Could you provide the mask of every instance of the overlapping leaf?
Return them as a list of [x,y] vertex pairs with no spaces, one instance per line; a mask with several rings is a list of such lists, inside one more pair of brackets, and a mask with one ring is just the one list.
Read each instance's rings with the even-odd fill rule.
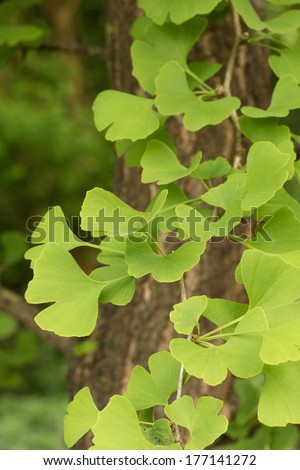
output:
[[90,274],[90,278],[104,284],[99,297],[99,301],[105,304],[109,302],[115,305],[122,306],[128,304],[132,300],[135,290],[135,279],[129,275],[127,265],[123,265],[107,266],[96,269]]
[[276,75],[280,78],[287,74],[292,75],[300,84],[300,65],[299,61],[300,51],[300,43],[296,43],[293,47],[284,49],[281,50],[279,55],[271,55],[269,58],[269,63],[271,68]]
[[67,223],[67,221],[61,207],[56,206],[48,210],[48,211],[37,225],[31,236],[31,243],[39,246],[34,246],[27,251],[24,258],[32,261],[32,266],[44,249],[44,244],[53,242],[59,244],[68,251],[80,246],[84,246],[86,244],[77,238],[70,229]]
[[170,319],[174,324],[175,330],[179,333],[188,335],[193,331],[194,327],[198,325],[198,322],[201,315],[206,308],[208,300],[206,296],[193,296],[183,302],[174,305],[173,309],[170,314]]
[[300,405],[299,398],[300,376],[300,361],[296,362],[288,362],[284,364],[273,366],[264,366],[264,383],[258,409],[258,417],[261,422],[268,426],[286,426],[288,422],[298,424],[300,421]]
[[187,168],[179,162],[174,152],[165,144],[157,140],[151,140],[148,144],[141,160],[141,165],[143,169],[142,176],[142,182],[145,183],[156,182],[160,185],[165,185],[187,176],[194,172],[198,166],[202,156],[201,152],[197,153],[189,168]]
[[174,422],[186,428],[190,431],[190,437],[185,446],[185,450],[201,450],[212,444],[219,436],[226,432],[228,426],[228,422],[225,416],[220,416],[218,415],[223,403],[222,401],[212,397],[201,397],[195,408],[192,397],[188,396],[184,396],[165,407],[165,413]]
[[188,130],[194,131],[199,130],[208,125],[216,125],[228,118],[240,105],[239,99],[234,97],[228,97],[212,101],[206,101],[201,97],[195,95],[191,90],[188,85],[184,70],[177,62],[171,61],[161,68],[160,72],[155,81],[157,97],[155,103],[160,113],[166,116],[173,115],[184,114],[183,123]]
[[263,364],[259,356],[262,340],[259,334],[262,330],[267,328],[267,323],[262,309],[258,308],[244,315],[233,332],[237,336],[231,336],[227,342],[221,346],[207,345],[200,346],[184,339],[175,339],[170,342],[170,351],[175,358],[183,363],[185,368],[188,373],[202,379],[210,385],[216,385],[224,381],[229,369],[235,376],[244,378],[255,376],[261,372]]
[[171,60],[173,60],[178,63],[185,69],[187,69],[187,56],[191,48],[199,38],[206,25],[206,20],[197,18],[178,26],[171,24],[167,24],[163,26],[158,26],[153,24],[147,27],[144,34],[145,40],[135,40],[131,48],[131,53],[133,64],[133,74],[137,79],[143,88],[151,94],[155,95],[155,85],[154,81],[162,66]]
[[169,17],[173,23],[180,24],[197,15],[205,15],[211,12],[222,0],[201,0],[201,3],[196,0],[189,0],[189,3],[184,0],[164,0],[163,2],[159,0],[139,0],[139,6],[145,10],[147,16],[151,18],[156,23],[160,25],[164,24]]
[[287,253],[293,251],[300,251],[300,221],[295,216],[293,211],[287,207],[282,207],[269,218],[266,223],[259,226],[254,239],[245,243],[249,247],[269,253]]
[[34,265],[34,278],[29,284],[25,296],[26,300],[30,303],[36,304],[54,302],[54,304],[46,308],[35,317],[35,321],[43,329],[52,331],[61,336],[86,336],[90,334],[95,327],[98,314],[98,298],[104,285],[93,280],[86,275],[79,267],[69,252],[68,252],[60,245],[53,243],[46,246]]
[[149,366],[150,373],[140,366],[135,366],[131,374],[127,391],[125,395],[131,402],[137,410],[146,409],[158,405],[166,405],[172,393],[176,391],[178,385],[180,370],[181,366],[179,362],[174,359],[168,351],[161,351],[150,356],[148,364]]
[[127,240],[125,257],[128,268],[128,273],[134,277],[139,278],[148,274],[152,274],[153,278],[159,282],[174,282],[180,280],[185,272],[188,271],[198,263],[201,255],[205,249],[205,243],[192,241],[184,244],[168,255],[157,254],[153,250],[148,241],[135,242],[131,240]]
[[127,139],[134,141],[145,138],[156,131],[159,127],[159,120],[157,115],[153,109],[153,100],[138,96],[132,95],[122,92],[111,90],[107,90],[100,93],[97,97],[93,105],[94,117],[96,128],[100,131],[107,129],[105,136],[107,140],[113,141]]
[[300,107],[300,88],[297,79],[292,75],[285,75],[279,79],[274,89],[270,106],[265,110],[256,107],[248,106],[243,106],[241,110],[246,116],[258,119],[260,118],[275,117],[284,117],[288,115],[290,110],[296,109]]
[[120,396],[116,395],[111,398],[108,404],[99,414],[97,422],[92,429],[94,436],[92,450],[152,450],[157,448],[147,440],[142,430],[134,407],[130,401],[124,396]]
[[225,158],[220,156],[215,159],[209,160],[202,163],[198,166],[194,172],[194,176],[198,177],[198,178],[210,180],[224,176],[230,172],[231,166]]
[[71,447],[95,425],[98,419],[99,411],[94,402],[88,387],[84,387],[75,395],[73,400],[69,404],[67,408],[67,414],[64,419],[64,439],[67,447]]
[[152,220],[162,207],[167,197],[167,191],[162,191],[149,212],[141,212],[134,209],[128,205],[112,193],[100,188],[95,188],[87,193],[80,212],[81,220],[81,228],[87,231],[91,231],[93,235],[105,234],[115,236],[123,236],[140,231],[144,227]]
[[275,17],[265,21],[262,21],[249,0],[233,0],[233,4],[249,28],[259,31],[266,29],[274,33],[280,34],[284,34],[298,29],[300,22],[300,10],[292,10],[286,11],[282,13]]

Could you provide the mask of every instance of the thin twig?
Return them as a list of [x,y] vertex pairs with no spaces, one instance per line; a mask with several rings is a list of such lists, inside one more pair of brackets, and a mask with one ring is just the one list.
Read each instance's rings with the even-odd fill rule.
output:
[[106,54],[105,49],[99,48],[100,47],[87,46],[83,44],[72,44],[68,46],[49,44],[45,43],[38,46],[23,46],[22,45],[20,49],[24,52],[31,51],[42,51],[63,53],[67,54],[84,55],[97,58],[99,60],[106,61]]
[[[238,52],[239,46],[242,40],[242,32],[239,15],[235,8],[232,6],[234,28],[235,36],[233,45],[228,62],[225,75],[223,87],[224,94],[229,97],[232,96],[231,91],[231,84],[234,72],[234,68]],[[235,153],[233,167],[238,168],[241,161],[243,151],[242,142],[242,135],[237,112],[235,110],[231,116],[232,121],[235,127],[236,134],[235,139]]]
[[[182,396],[182,392],[184,380],[185,370],[183,364],[181,364],[181,365],[178,384],[177,388],[176,399],[178,399]],[[180,281],[181,299],[182,303],[183,302],[187,300],[186,288],[185,287],[184,278],[182,277]],[[175,422],[175,441],[181,444],[182,446],[182,438],[180,430],[178,425]],[[192,337],[192,334],[188,335],[187,340],[190,341]]]

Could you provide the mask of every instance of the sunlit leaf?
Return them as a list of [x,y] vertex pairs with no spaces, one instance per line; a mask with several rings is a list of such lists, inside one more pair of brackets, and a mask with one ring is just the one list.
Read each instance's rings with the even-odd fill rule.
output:
[[194,131],[199,130],[208,125],[216,125],[228,118],[240,105],[239,99],[234,97],[228,97],[211,101],[206,101],[192,92],[188,85],[184,71],[180,65],[173,61],[171,61],[161,68],[160,72],[155,81],[156,85],[156,98],[155,103],[160,113],[166,116],[173,115],[184,114],[183,123],[188,130]]
[[[290,110],[296,109],[300,107],[300,88],[296,79],[293,75],[285,75],[279,79],[274,89],[270,106],[265,110],[256,107],[248,106],[243,106],[241,110],[246,116],[258,119],[258,118],[277,117],[284,117],[288,115]],[[299,22],[300,20],[300,10],[299,12]]]
[[145,138],[154,132],[159,128],[159,120],[156,114],[153,110],[153,101],[143,97],[132,95],[126,93],[113,90],[107,90],[100,93],[97,97],[93,105],[94,117],[96,128],[100,131],[107,129],[105,136],[107,140],[113,141],[127,139],[134,141]]
[[61,336],[86,336],[90,334],[95,327],[98,314],[98,298],[104,285],[93,280],[86,275],[79,267],[71,255],[60,245],[52,243],[46,246],[40,256],[36,261],[34,267],[34,278],[29,284],[25,296],[26,300],[30,303],[36,304],[54,302],[54,304],[46,308],[35,317],[35,320],[42,329],[52,331]]
[[183,302],[174,305],[173,309],[170,314],[170,320],[174,323],[174,327],[177,332],[186,335],[190,334],[195,326],[198,325],[199,318],[206,308],[207,304],[207,296],[193,296]]
[[184,396],[172,402],[172,404],[165,407],[165,413],[171,420],[180,425],[187,428],[190,432],[190,437],[185,446],[185,450],[201,450],[212,444],[219,436],[226,432],[228,426],[228,422],[225,416],[218,416],[218,415],[223,403],[222,401],[212,397],[201,397],[198,401],[195,409],[192,397],[188,396]]
[[120,396],[116,395],[111,398],[108,404],[104,409],[100,411],[97,422],[92,429],[94,436],[92,450],[152,450],[156,447],[148,441],[144,435],[137,416],[135,409],[130,401],[124,396]]
[[67,413],[64,419],[64,439],[67,447],[71,447],[95,425],[99,416],[99,412],[94,402],[88,387],[83,387],[74,397],[67,407]]
[[180,280],[185,272],[188,271],[198,263],[201,255],[205,249],[205,243],[191,241],[181,246],[171,253],[167,255],[158,254],[153,251],[150,245],[147,241],[136,242],[128,240],[126,247],[126,262],[128,266],[128,273],[134,277],[139,278],[150,273],[157,282],[174,282]]
[[206,25],[206,20],[197,18],[178,26],[171,24],[167,24],[163,26],[149,25],[145,31],[145,39],[135,41],[131,48],[131,53],[133,64],[133,74],[138,80],[142,87],[151,94],[155,95],[155,87],[154,80],[158,74],[161,67],[171,60],[177,61],[182,67],[187,69],[187,56],[191,48],[199,38]]
[[222,0],[202,0],[199,2],[196,0],[189,0],[188,4],[185,0],[164,0],[163,2],[159,0],[139,0],[139,7],[144,9],[147,16],[151,18],[156,23],[162,25],[168,18],[170,16],[171,21],[176,24],[180,24],[197,15],[205,15],[211,12]]
[[162,185],[168,184],[181,178],[188,176],[195,171],[201,159],[202,155],[200,151],[195,157],[189,168],[187,168],[179,162],[175,154],[167,145],[157,140],[151,140],[148,144],[141,160],[141,165],[143,169],[142,176],[142,182],[144,183],[157,182],[157,184]]

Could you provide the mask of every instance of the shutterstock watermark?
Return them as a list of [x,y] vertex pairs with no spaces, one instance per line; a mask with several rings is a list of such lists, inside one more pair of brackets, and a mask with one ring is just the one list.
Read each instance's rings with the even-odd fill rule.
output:
[[[199,242],[204,242],[211,238],[211,243],[220,243],[226,238],[234,243],[243,240],[251,239],[255,229],[258,225],[257,220],[257,209],[252,210],[252,217],[242,217],[235,215],[231,217],[219,217],[215,215],[205,217],[195,210],[191,210],[186,217],[182,217],[174,215],[169,217],[158,215],[151,220],[141,216],[125,217],[118,208],[108,213],[102,207],[96,216],[85,217],[84,222],[85,231],[80,229],[78,236],[79,240],[86,241],[92,241],[99,240],[99,237],[109,236],[120,242],[128,240],[138,243],[142,242],[151,235],[151,240],[157,240],[163,231],[165,242],[174,243],[188,239]],[[75,239],[70,227],[80,227],[80,217],[72,217],[70,220],[50,210],[45,217],[39,216],[30,217],[27,221],[28,234],[25,240],[37,244],[49,242],[69,243]],[[259,232],[260,240],[267,242],[273,241],[268,231],[268,222],[272,219],[273,215],[266,215],[259,222]]]

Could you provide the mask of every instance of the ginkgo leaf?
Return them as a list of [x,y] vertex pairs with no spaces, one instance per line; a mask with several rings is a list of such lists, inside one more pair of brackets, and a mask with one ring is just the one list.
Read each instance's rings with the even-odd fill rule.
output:
[[[231,336],[227,342],[220,346],[201,344],[199,345],[193,342],[183,339],[175,339],[171,341],[170,346],[171,353],[178,361],[182,362],[185,368],[188,373],[202,379],[209,385],[216,385],[224,381],[229,369],[235,376],[243,378],[252,377],[261,372],[263,364],[259,356],[262,340],[260,332],[267,329],[267,319],[262,309],[257,308],[246,313],[240,321],[234,331],[235,336]],[[209,340],[205,336],[205,343]]]
[[26,300],[30,303],[36,304],[52,302],[57,302],[42,311],[35,317],[35,321],[42,329],[52,331],[59,335],[68,337],[73,336],[86,336],[90,334],[95,327],[98,314],[98,298],[104,285],[93,280],[86,275],[79,267],[70,253],[65,250],[61,245],[53,243],[46,245],[42,253],[35,263],[34,268],[34,278],[29,284],[25,296]]
[[173,402],[172,404],[165,407],[165,413],[172,421],[186,428],[190,431],[190,436],[185,446],[185,450],[201,450],[210,445],[227,430],[228,424],[226,417],[218,414],[223,404],[221,400],[211,397],[200,397],[195,408],[192,397],[185,395]]
[[94,436],[92,450],[152,450],[156,448],[155,445],[151,444],[145,437],[139,422],[135,409],[130,401],[124,396],[120,396],[116,395],[111,398],[108,404],[104,409],[100,411],[97,422],[92,429]]
[[80,246],[84,246],[86,244],[76,237],[70,229],[64,214],[60,206],[56,206],[48,210],[31,234],[31,243],[39,246],[35,246],[29,249],[25,254],[25,259],[33,260],[32,267],[34,262],[41,254],[44,248],[44,244],[53,242],[61,245],[68,251]]
[[140,231],[144,227],[152,220],[162,207],[167,197],[167,191],[162,191],[157,199],[150,212],[141,212],[134,209],[128,205],[112,193],[101,188],[94,188],[92,191],[88,191],[84,200],[80,214],[81,218],[81,228],[87,231],[91,231],[93,235],[105,234],[115,236],[123,236]]
[[[287,153],[282,153],[275,145],[270,142],[256,142],[250,149],[247,159],[247,176],[245,190],[242,199],[242,208],[245,210],[250,210],[253,208],[258,207],[270,200],[289,177],[288,166],[290,162],[290,155]],[[266,174],[272,173],[272,178],[266,178]]]
[[67,413],[64,418],[64,439],[67,447],[71,447],[95,425],[99,416],[99,412],[93,400],[92,396],[88,387],[83,387],[74,397],[67,407]]
[[170,314],[170,320],[174,323],[174,327],[177,332],[183,334],[187,335],[191,333],[193,329],[198,323],[200,317],[206,308],[208,300],[206,296],[193,296],[187,300],[173,306],[173,309]]
[[190,238],[195,241],[201,242],[205,242],[214,237],[218,237],[222,238],[228,235],[235,226],[239,224],[243,213],[241,207],[240,199],[233,203],[223,215],[220,219],[216,216],[206,216],[196,209],[183,205],[178,205],[176,208],[176,214],[179,220],[174,223],[180,230],[180,239],[185,239]]
[[191,48],[199,38],[206,25],[205,18],[197,18],[178,26],[170,23],[163,26],[158,26],[153,24],[147,27],[144,34],[145,40],[138,40],[134,42],[131,48],[131,53],[133,64],[133,76],[135,76],[143,88],[151,94],[155,95],[155,87],[154,80],[158,74],[161,67],[171,60],[178,62],[182,67],[187,69],[187,56]]
[[224,176],[230,172],[232,166],[228,162],[224,157],[218,157],[215,159],[209,160],[204,162],[200,164],[193,174],[197,177],[209,180],[217,178]]
[[93,105],[94,117],[96,128],[100,131],[107,129],[105,136],[107,140],[113,141],[127,139],[134,141],[145,138],[154,132],[159,128],[159,120],[153,108],[153,101],[143,97],[132,95],[126,93],[113,90],[107,90],[100,93],[97,97]]
[[171,61],[161,68],[160,72],[155,81],[157,98],[156,96],[155,103],[160,113],[166,116],[173,115],[184,114],[183,123],[188,130],[194,131],[199,130],[208,125],[216,125],[228,118],[240,105],[239,99],[234,97],[228,97],[211,101],[206,101],[192,92],[188,85],[184,70],[177,62]]
[[251,308],[259,306],[267,310],[274,307],[287,304],[300,298],[300,269],[284,262],[279,256],[267,254],[259,251],[252,251],[248,250],[243,255],[241,262],[241,271],[242,277],[249,299]]
[[265,110],[250,106],[243,106],[241,109],[244,115],[254,118],[280,117],[284,117],[288,115],[290,110],[296,109],[300,107],[300,88],[297,79],[292,75],[285,75],[279,79],[274,89],[270,106]]
[[258,210],[254,214],[257,220],[261,221],[265,218],[269,219],[270,216],[274,215],[277,211],[283,207],[287,207],[292,210],[296,217],[300,220],[300,206],[299,202],[295,199],[283,188],[280,188],[275,194],[267,203],[258,208]]
[[246,116],[242,116],[239,120],[240,126],[242,131],[244,135],[254,143],[261,141],[270,141],[276,145],[280,144],[291,139],[291,133],[289,127],[285,125],[278,125],[278,118],[269,117],[262,120],[260,119],[251,118]]
[[264,376],[264,383],[258,407],[258,418],[260,422],[268,426],[285,426],[289,423],[300,424],[300,404],[299,399],[300,377],[300,361],[297,362],[289,362],[274,366],[265,366],[263,370]]
[[241,199],[244,192],[246,178],[246,174],[241,174],[239,179],[235,178],[230,178],[224,183],[212,188],[206,193],[202,195],[202,200],[213,206],[221,207],[226,210],[237,200]]
[[300,65],[299,61],[300,49],[300,44],[299,41],[296,45],[290,48],[286,48],[279,51],[279,55],[271,55],[269,58],[269,63],[271,68],[276,75],[280,78],[287,74],[292,75],[300,84]]
[[264,21],[261,20],[258,14],[254,8],[249,0],[233,0],[233,4],[234,6],[242,17],[248,27],[257,31],[267,29],[274,33],[280,34],[284,34],[298,29],[300,21],[300,10],[292,10],[286,11],[271,19]]
[[90,274],[90,278],[104,284],[104,286],[99,297],[99,301],[103,303],[107,303],[109,302],[115,305],[121,306],[126,305],[131,301],[135,291],[135,279],[128,275],[128,270],[125,264],[119,265],[115,265],[102,267],[95,270]]
[[151,140],[148,144],[141,160],[141,165],[143,169],[142,176],[142,182],[145,183],[156,182],[160,185],[165,185],[189,175],[194,172],[197,167],[198,166],[202,156],[201,152],[197,153],[189,168],[187,168],[179,162],[174,152],[165,144],[157,140]]
[[128,273],[134,277],[139,278],[150,273],[157,282],[174,282],[180,280],[185,272],[188,271],[198,263],[201,255],[205,249],[205,243],[191,241],[181,246],[171,253],[167,255],[163,255],[155,253],[147,241],[135,242],[127,239],[125,259],[128,267]]
[[287,207],[282,207],[263,224],[258,226],[254,239],[245,242],[246,246],[269,253],[285,253],[300,250],[300,221],[296,217],[293,211]]
[[125,395],[137,410],[146,409],[158,405],[163,405],[167,404],[169,398],[174,391],[176,391],[178,384],[181,364],[173,358],[169,352],[165,351],[161,351],[152,355],[151,355],[148,362],[150,373],[140,366],[135,366],[130,377],[127,391]]
[[139,0],[139,7],[145,10],[147,16],[151,18],[156,24],[163,25],[170,15],[170,17],[172,22],[176,24],[180,24],[197,15],[205,15],[211,12],[222,0],[202,0],[199,2],[196,0],[189,0],[188,4],[185,0],[164,0],[163,2],[159,0]]

